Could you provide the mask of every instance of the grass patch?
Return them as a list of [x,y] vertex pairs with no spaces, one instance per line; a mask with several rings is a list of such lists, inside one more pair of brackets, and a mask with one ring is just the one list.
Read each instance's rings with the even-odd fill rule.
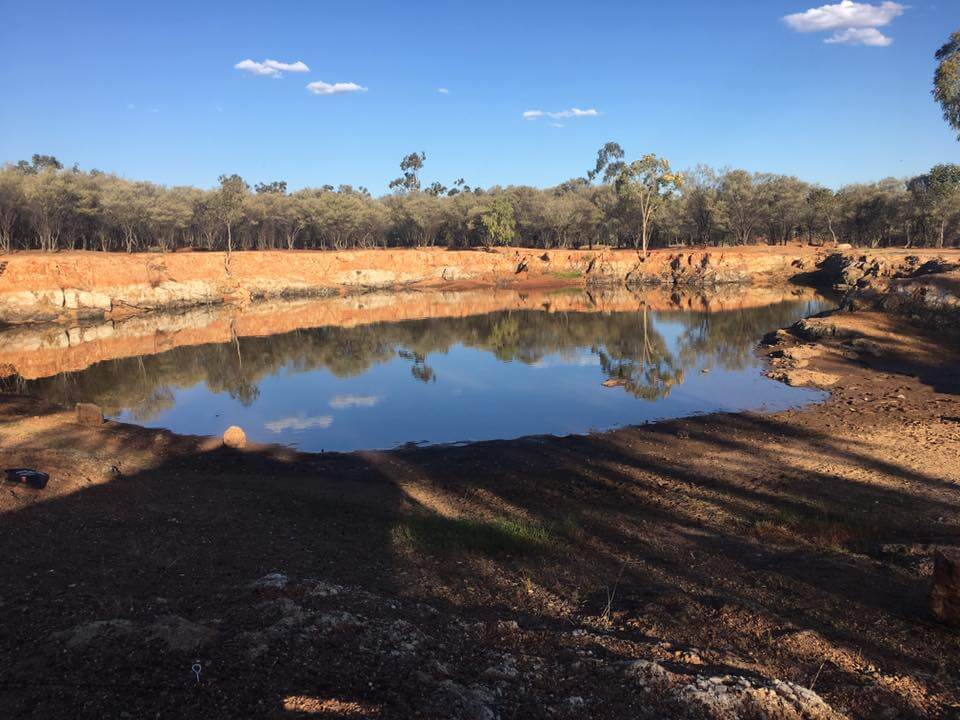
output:
[[781,510],[766,517],[754,521],[751,528],[759,539],[778,540],[803,540],[823,549],[839,551],[845,548],[857,548],[874,540],[880,535],[876,524],[862,519],[822,513],[808,515]]
[[575,279],[582,277],[582,272],[578,270],[569,270],[565,271],[556,271],[552,273],[553,277],[560,279],[566,280]]
[[476,553],[493,557],[547,552],[556,547],[557,541],[551,532],[542,525],[525,520],[509,519],[482,520],[416,515],[402,519],[394,529],[395,539],[402,545],[431,554]]

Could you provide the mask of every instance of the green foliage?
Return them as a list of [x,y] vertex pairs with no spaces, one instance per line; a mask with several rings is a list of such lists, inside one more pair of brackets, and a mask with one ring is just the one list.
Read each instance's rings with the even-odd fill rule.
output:
[[941,106],[944,118],[947,122],[958,134],[958,140],[960,140],[960,29],[952,34],[947,42],[936,52],[935,57],[938,62],[934,77],[934,87],[932,92],[936,100]]
[[366,188],[329,184],[289,192],[283,180],[256,184],[254,193],[240,176],[225,174],[211,190],[130,181],[96,170],[65,169],[58,159],[44,155],[0,168],[0,252],[24,249],[174,250],[179,247],[217,249],[328,249],[443,246],[449,248],[506,245],[549,249],[601,245],[642,248],[692,244],[711,245],[790,242],[802,237],[811,243],[846,242],[859,246],[947,246],[960,240],[960,224],[955,165],[940,165],[910,180],[891,179],[846,186],[835,193],[790,176],[731,169],[719,173],[703,165],[683,174],[674,172],[667,161],[652,154],[627,163],[622,147],[612,142],[602,147],[590,176],[604,183],[576,177],[546,190],[523,186],[472,188],[460,178],[450,188],[437,181],[419,191],[424,153],[404,157],[400,191],[374,198]]
[[414,550],[439,555],[454,555],[464,553],[474,553],[494,557],[548,552],[555,547],[557,541],[551,533],[540,524],[521,519],[506,519],[480,520],[465,518],[448,518],[436,515],[422,515],[418,514],[403,519],[395,528],[395,538],[402,544]]
[[635,214],[639,216],[640,236],[642,251],[646,256],[653,222],[671,194],[683,187],[683,175],[672,171],[668,161],[653,154],[647,154],[638,160],[621,166],[615,180],[615,189],[620,205],[620,214],[628,219]]
[[424,152],[412,153],[404,157],[401,161],[400,166],[402,173],[401,177],[395,179],[389,183],[390,189],[396,189],[406,192],[414,192],[420,190],[420,183],[418,175],[424,164],[426,157]]
[[479,213],[475,226],[484,244],[499,246],[509,245],[514,239],[516,235],[516,224],[513,205],[504,197],[500,196],[495,198],[490,204]]

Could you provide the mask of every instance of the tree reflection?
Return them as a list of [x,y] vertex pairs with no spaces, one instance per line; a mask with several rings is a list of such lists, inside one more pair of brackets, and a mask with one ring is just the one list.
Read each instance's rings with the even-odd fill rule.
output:
[[[398,357],[411,362],[411,376],[422,382],[437,382],[438,378],[428,361],[431,353],[445,352],[458,345],[489,352],[500,360],[536,364],[548,356],[576,356],[586,350],[597,357],[602,377],[640,399],[653,400],[667,396],[675,386],[684,382],[684,371],[706,362],[731,369],[745,368],[753,359],[753,348],[763,334],[816,310],[802,300],[755,308],[712,313],[702,312],[653,313],[644,309],[634,313],[601,313],[509,311],[459,318],[438,318],[392,323],[377,323],[348,328],[328,327],[297,331],[269,337],[234,338],[230,343],[179,347],[155,355],[99,362],[84,370],[26,382],[16,376],[0,379],[0,387],[8,391],[32,393],[65,405],[84,400],[101,405],[107,414],[115,415],[128,409],[136,420],[147,421],[173,406],[176,390],[203,383],[212,392],[225,393],[245,405],[252,405],[259,396],[258,382],[281,371],[298,373],[322,368],[338,377],[351,377]],[[669,344],[656,326],[667,321],[682,326]]]

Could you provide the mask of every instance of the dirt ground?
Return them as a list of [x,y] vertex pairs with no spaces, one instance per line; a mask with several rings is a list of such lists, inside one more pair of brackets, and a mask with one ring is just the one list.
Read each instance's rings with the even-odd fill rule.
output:
[[0,398],[0,467],[35,466],[52,475],[46,489],[0,485],[0,714],[4,717],[191,717],[566,718],[761,717],[960,718],[960,632],[932,620],[928,608],[933,547],[960,545],[960,354],[938,338],[879,313],[860,312],[829,318],[842,332],[815,345],[785,334],[770,348],[773,372],[807,372],[834,381],[828,402],[798,411],[705,416],[582,437],[546,438],[346,455],[301,455],[278,447],[224,448],[218,442],[113,423],[94,427],[75,424],[72,412],[13,395]]

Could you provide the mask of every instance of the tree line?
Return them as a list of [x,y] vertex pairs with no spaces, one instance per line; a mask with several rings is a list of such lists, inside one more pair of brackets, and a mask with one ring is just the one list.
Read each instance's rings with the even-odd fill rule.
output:
[[784,175],[700,166],[684,173],[674,172],[667,160],[651,154],[629,161],[618,143],[606,143],[585,175],[546,189],[523,186],[472,188],[460,179],[448,186],[438,182],[422,187],[425,153],[413,153],[401,161],[402,175],[391,183],[391,193],[376,198],[365,188],[323,186],[289,192],[283,180],[251,185],[237,175],[221,175],[218,186],[208,190],[127,180],[105,172],[64,167],[54,156],[41,155],[0,168],[0,251],[33,250],[171,251],[181,248],[216,250],[429,247],[465,248],[508,245],[549,249],[600,245],[636,248],[691,245],[785,244],[794,241],[876,247],[897,246],[947,247],[960,239],[960,165],[942,164],[917,177],[848,185],[836,191]]
[[[401,175],[389,184],[390,194],[375,199],[365,187],[327,185],[290,192],[285,181],[260,182],[252,187],[238,175],[222,175],[211,190],[131,181],[96,170],[66,169],[54,156],[35,154],[31,160],[0,166],[0,252],[24,249],[51,251],[70,249],[117,251],[195,249],[326,249],[441,246],[451,248],[503,245],[550,248],[607,245],[647,250],[649,246],[783,244],[794,240],[862,246],[946,247],[960,242],[960,165],[939,164],[917,177],[848,185],[836,191],[791,176],[698,166],[684,174],[672,171],[668,161],[651,153],[629,162],[620,144],[609,142],[598,151],[595,165],[582,176],[544,190],[525,186],[471,188],[461,177],[448,187],[436,180],[424,188],[420,180],[427,154],[413,152],[400,160]],[[960,29],[937,51],[932,93],[949,125],[960,133]]]

